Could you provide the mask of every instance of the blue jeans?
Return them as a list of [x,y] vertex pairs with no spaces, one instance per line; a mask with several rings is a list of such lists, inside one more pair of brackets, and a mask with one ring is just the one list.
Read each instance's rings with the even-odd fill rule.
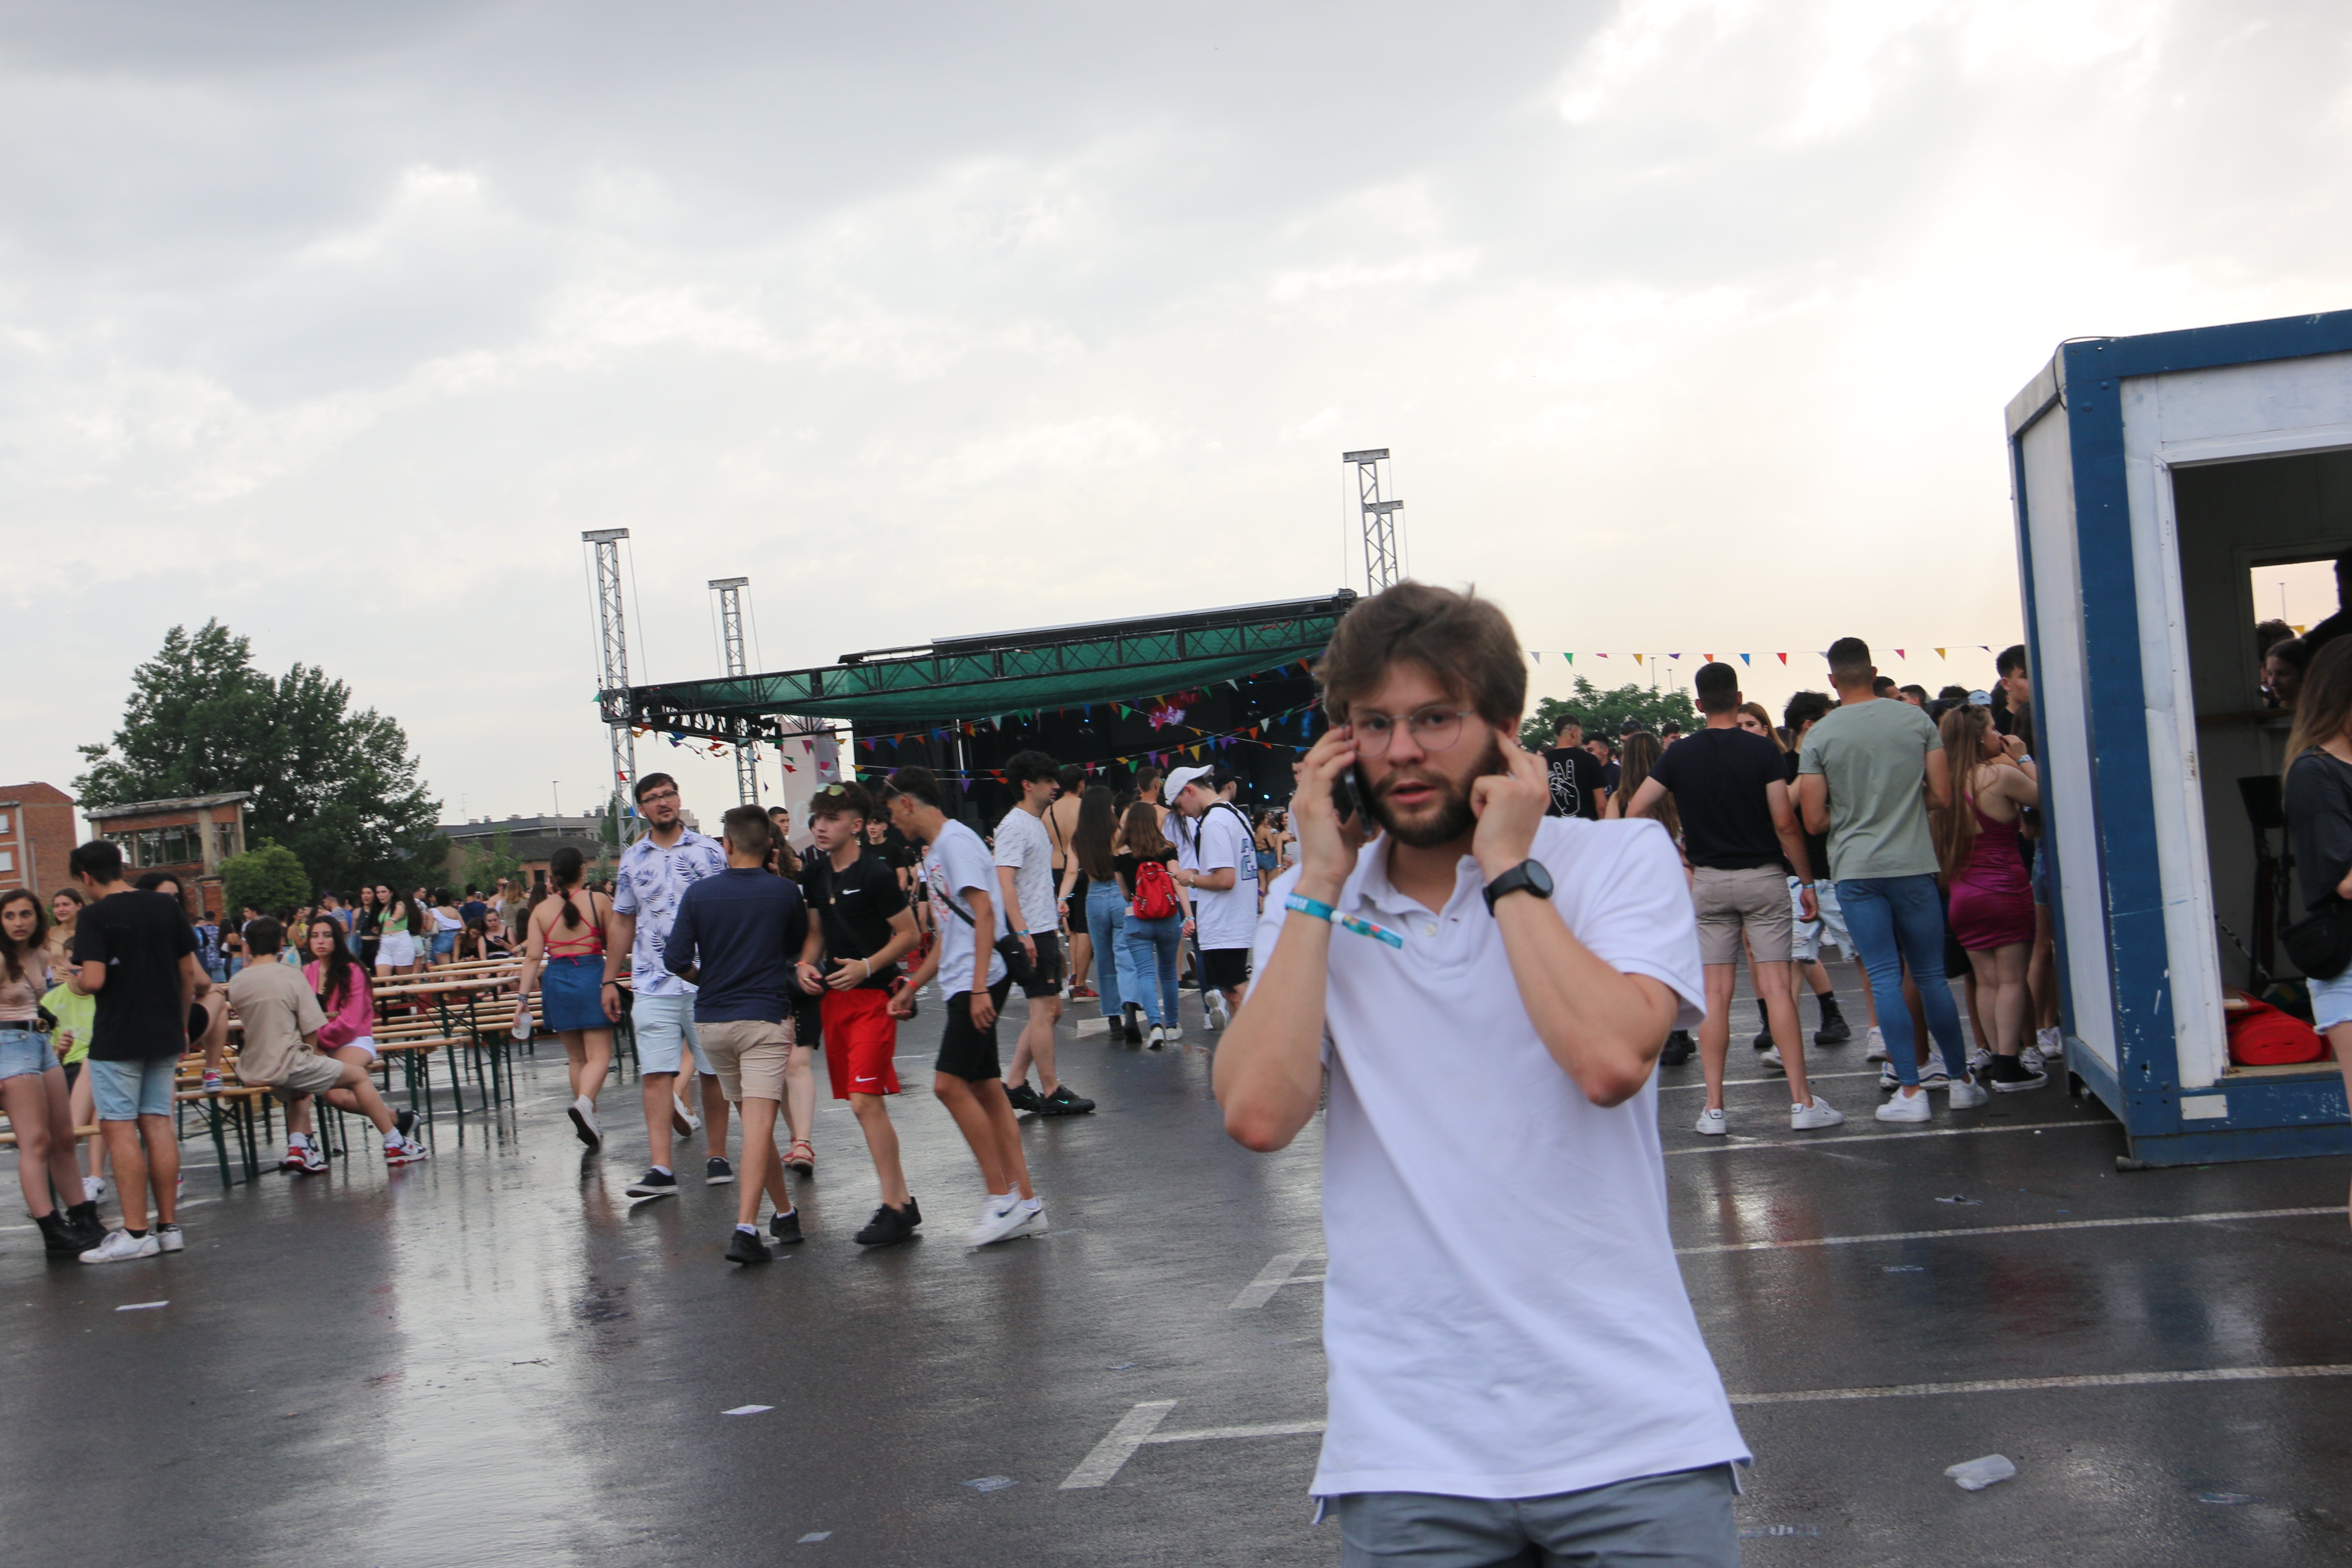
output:
[[1097,958],[1097,983],[1102,1016],[1116,1019],[1122,1010],[1122,998],[1132,996],[1135,987],[1130,958],[1124,938],[1126,903],[1118,882],[1114,881],[1089,881],[1084,916]]
[[1142,1005],[1147,1020],[1152,1025],[1173,1025],[1179,1020],[1178,967],[1182,939],[1181,913],[1158,920],[1141,920],[1129,913],[1125,920],[1126,945],[1131,961],[1137,994],[1133,998]]
[[1955,1081],[1965,1078],[1967,1055],[1958,1013],[1944,969],[1944,917],[1934,875],[1918,874],[1900,877],[1841,879],[1836,884],[1838,900],[1865,969],[1886,1048],[1901,1082],[1909,1087],[1917,1081],[1916,1048],[1909,1011],[1902,994],[1902,971],[1906,962],[1921,997],[1931,1037],[1941,1049],[1947,1071]]

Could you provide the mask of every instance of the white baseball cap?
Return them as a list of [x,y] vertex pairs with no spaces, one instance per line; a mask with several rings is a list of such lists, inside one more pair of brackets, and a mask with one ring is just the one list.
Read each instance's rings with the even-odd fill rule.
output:
[[1211,767],[1202,765],[1176,768],[1167,775],[1163,784],[1163,803],[1171,805],[1188,784],[1204,778],[1213,771]]

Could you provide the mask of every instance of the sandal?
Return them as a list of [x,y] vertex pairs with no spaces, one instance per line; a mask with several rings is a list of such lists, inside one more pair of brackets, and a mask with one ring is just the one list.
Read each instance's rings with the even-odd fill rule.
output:
[[785,1167],[804,1177],[814,1175],[814,1155],[812,1145],[805,1140],[795,1140],[791,1146],[784,1159]]

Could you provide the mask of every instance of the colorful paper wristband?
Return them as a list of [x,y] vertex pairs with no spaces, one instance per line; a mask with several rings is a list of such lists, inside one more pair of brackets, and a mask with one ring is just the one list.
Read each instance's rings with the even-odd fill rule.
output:
[[1285,907],[1290,910],[1328,922],[1333,921],[1336,912],[1333,906],[1294,892],[1286,898]]
[[1402,935],[1353,914],[1344,914],[1338,917],[1338,923],[1349,931],[1375,939],[1400,950],[1403,944]]

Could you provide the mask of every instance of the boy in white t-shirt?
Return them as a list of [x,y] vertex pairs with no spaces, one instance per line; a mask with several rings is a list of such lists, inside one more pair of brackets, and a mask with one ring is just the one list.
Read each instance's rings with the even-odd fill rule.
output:
[[934,1094],[956,1122],[979,1166],[988,1195],[968,1237],[973,1246],[1047,1231],[1047,1218],[1031,1184],[1016,1118],[1003,1088],[995,1027],[1013,980],[995,944],[1008,934],[1006,917],[994,894],[996,879],[990,850],[970,827],[945,816],[943,794],[934,774],[924,767],[898,768],[883,784],[883,800],[891,822],[908,840],[925,846],[918,873],[933,914],[934,946],[887,1005],[892,1017],[911,1016],[917,994],[936,975],[945,1002],[946,1019],[935,1068]]
[[[1527,682],[1520,643],[1499,609],[1476,598],[1406,581],[1357,605],[1339,626],[1318,670],[1332,727],[1304,758],[1294,804],[1300,864],[1273,885],[1256,938],[1257,979],[1214,1058],[1214,1084],[1230,1135],[1255,1151],[1286,1147],[1314,1116],[1328,1079],[1323,1158],[1328,1417],[1313,1493],[1339,1512],[1347,1565],[1400,1560],[1442,1568],[1536,1560],[1734,1566],[1733,1467],[1748,1457],[1684,1289],[1668,1226],[1653,1067],[1670,1028],[1697,1023],[1704,987],[1693,905],[1673,843],[1655,822],[1549,818],[1545,764],[1516,742]],[[1381,837],[1366,845],[1361,818],[1337,816],[1333,784],[1349,772]],[[1430,1094],[1433,1061],[1451,1091]]]
[[1240,1005],[1251,973],[1251,945],[1259,915],[1258,884],[1254,837],[1246,817],[1227,796],[1233,776],[1221,767],[1193,766],[1175,769],[1168,777],[1165,795],[1172,810],[1165,826],[1179,853],[1176,880],[1192,890],[1204,1011],[1210,1028],[1222,1028]]

